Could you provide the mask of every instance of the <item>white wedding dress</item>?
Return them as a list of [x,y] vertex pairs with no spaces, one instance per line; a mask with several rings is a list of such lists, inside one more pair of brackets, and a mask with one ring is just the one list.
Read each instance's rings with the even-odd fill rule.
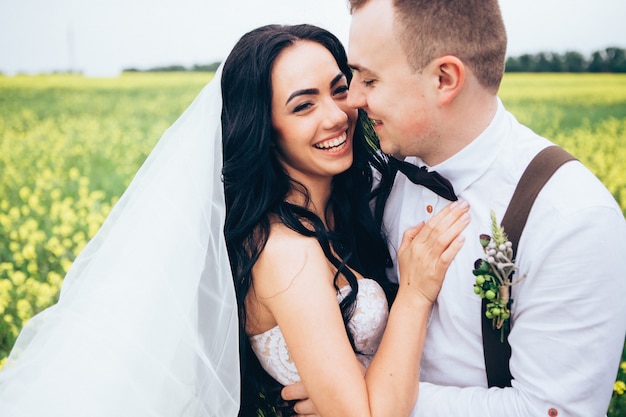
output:
[[[388,304],[383,290],[375,280],[369,279],[358,279],[359,289],[356,300],[356,307],[349,323],[358,353],[357,358],[364,366],[368,367],[381,341],[388,318]],[[275,379],[283,385],[288,385],[300,381],[300,376],[290,355],[284,338],[280,329],[278,326],[264,332],[250,337],[251,346],[263,368]],[[345,286],[340,289],[338,296],[339,303],[350,290],[350,286]]]

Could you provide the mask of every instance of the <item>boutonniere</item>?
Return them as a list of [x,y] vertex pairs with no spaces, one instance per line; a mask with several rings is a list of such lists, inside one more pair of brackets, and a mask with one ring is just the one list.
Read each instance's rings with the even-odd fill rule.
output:
[[482,298],[487,299],[488,303],[485,313],[486,317],[492,320],[493,328],[504,330],[504,326],[511,314],[509,308],[513,301],[510,297],[509,287],[517,283],[519,279],[513,282],[511,278],[517,269],[514,262],[512,244],[508,239],[504,230],[497,221],[495,213],[492,209],[491,216],[492,235],[480,234],[480,242],[485,255],[484,259],[479,259],[475,262],[473,273],[475,277],[474,292]]

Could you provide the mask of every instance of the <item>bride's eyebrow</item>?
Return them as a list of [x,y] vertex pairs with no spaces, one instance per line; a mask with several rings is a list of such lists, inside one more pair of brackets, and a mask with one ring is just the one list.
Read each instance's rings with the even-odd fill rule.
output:
[[[307,89],[298,90],[294,92],[290,95],[286,101],[285,105],[287,105],[290,101],[299,96],[306,95],[316,95],[320,93],[319,89],[313,88]],[[331,88],[339,82],[345,76],[343,73],[339,73],[334,77],[330,83]]]
[[319,89],[313,88],[309,89],[306,89],[298,90],[292,93],[288,98],[285,104],[286,105],[293,99],[299,96],[304,95],[315,95],[319,94]]
[[346,76],[342,73],[340,73],[336,75],[331,82],[330,85],[331,88],[336,84],[343,78]]

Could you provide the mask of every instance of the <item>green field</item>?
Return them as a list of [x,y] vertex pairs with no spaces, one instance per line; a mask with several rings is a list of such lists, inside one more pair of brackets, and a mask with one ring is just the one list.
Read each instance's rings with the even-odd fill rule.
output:
[[[162,133],[183,111],[205,84],[213,77],[211,73],[129,73],[112,79],[95,79],[66,75],[0,77],[0,279],[0,367],[8,354],[23,323],[35,314],[56,301],[63,277],[76,255],[96,231]],[[626,74],[514,74],[506,74],[501,91],[501,97],[505,105],[520,121],[564,147],[590,168],[609,189],[626,212]],[[615,389],[610,416],[626,415],[626,358],[623,359]]]

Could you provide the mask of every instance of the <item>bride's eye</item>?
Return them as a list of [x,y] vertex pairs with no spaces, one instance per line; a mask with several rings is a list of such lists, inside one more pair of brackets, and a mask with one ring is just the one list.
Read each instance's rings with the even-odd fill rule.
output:
[[309,109],[312,105],[313,107],[313,103],[309,102],[305,102],[296,106],[293,111],[295,113],[296,113]]
[[346,94],[347,93],[349,89],[348,85],[344,85],[339,87],[334,91],[333,95],[337,96],[338,95]]

